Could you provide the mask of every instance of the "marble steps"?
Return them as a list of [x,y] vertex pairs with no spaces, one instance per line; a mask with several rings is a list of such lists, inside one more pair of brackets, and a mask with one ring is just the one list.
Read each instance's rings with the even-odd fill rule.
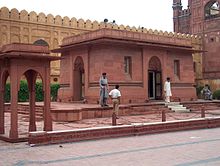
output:
[[169,103],[165,103],[166,106],[171,110],[175,112],[190,112],[191,110],[185,107],[178,102],[171,102]]

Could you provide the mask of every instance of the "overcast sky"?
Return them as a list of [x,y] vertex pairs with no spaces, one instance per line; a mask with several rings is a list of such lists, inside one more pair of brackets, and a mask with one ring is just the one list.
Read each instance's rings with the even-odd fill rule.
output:
[[[54,15],[54,16],[59,15],[63,17],[66,16],[71,17],[69,18],[75,17],[79,20],[81,18],[85,20],[89,19],[92,21],[103,21],[106,17],[110,22],[115,20],[118,25],[122,24],[132,26],[139,26],[147,28],[156,29],[166,31],[173,31],[172,12],[172,4],[173,0],[0,0],[0,7],[4,6],[10,8],[8,9],[16,8],[20,11],[24,9],[29,12],[34,11],[38,13],[43,12],[47,15],[50,13]],[[182,0],[184,8],[186,8],[188,0]]]

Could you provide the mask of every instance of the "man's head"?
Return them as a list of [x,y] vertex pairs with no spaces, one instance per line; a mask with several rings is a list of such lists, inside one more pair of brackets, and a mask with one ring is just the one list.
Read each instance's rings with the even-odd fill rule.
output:
[[106,73],[102,73],[103,78],[107,77],[106,76]]
[[167,77],[167,81],[170,82],[170,77]]
[[115,89],[119,89],[119,85],[115,85]]

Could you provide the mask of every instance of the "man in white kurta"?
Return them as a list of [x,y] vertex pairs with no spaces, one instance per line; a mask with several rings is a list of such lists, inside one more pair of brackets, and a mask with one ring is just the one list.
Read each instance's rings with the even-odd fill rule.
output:
[[171,89],[170,79],[168,76],[167,79],[164,85],[165,98],[165,102],[168,102],[169,104],[170,100],[170,96],[172,96]]

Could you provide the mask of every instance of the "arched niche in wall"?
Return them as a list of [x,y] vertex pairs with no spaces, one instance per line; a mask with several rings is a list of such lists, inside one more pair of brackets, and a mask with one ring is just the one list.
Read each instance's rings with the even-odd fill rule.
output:
[[204,11],[205,15],[205,19],[209,19],[217,17],[219,17],[220,15],[219,8],[220,10],[219,2],[216,0],[212,0],[208,2],[205,6]]
[[149,64],[149,70],[157,71],[161,71],[161,63],[159,58],[155,56],[154,56],[150,59]]
[[36,40],[33,44],[35,45],[48,46],[50,45],[44,40],[42,39],[38,39],[40,40]]

